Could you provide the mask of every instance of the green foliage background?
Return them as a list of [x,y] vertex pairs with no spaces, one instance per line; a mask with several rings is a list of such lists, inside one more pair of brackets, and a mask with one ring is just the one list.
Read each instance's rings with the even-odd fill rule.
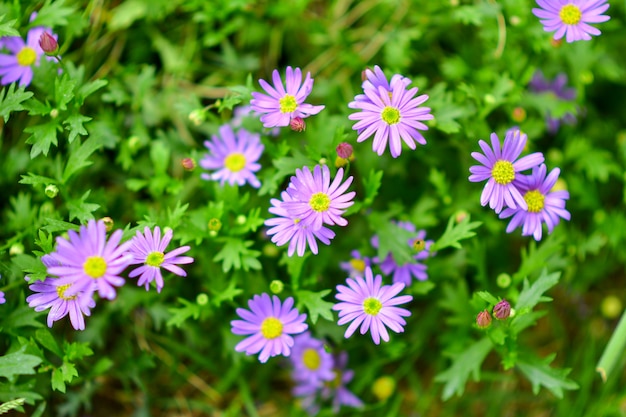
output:
[[[233,350],[239,338],[231,334],[229,322],[253,294],[269,291],[270,280],[281,279],[286,287],[281,297],[293,295],[318,337],[326,337],[330,347],[348,351],[356,376],[349,388],[367,403],[362,416],[524,415],[529,416],[626,416],[623,357],[604,384],[594,369],[620,315],[601,308],[608,295],[624,299],[626,115],[625,1],[609,1],[611,20],[599,26],[603,33],[589,42],[555,45],[531,11],[534,1],[319,0],[267,1],[233,0],[37,1],[0,2],[0,35],[26,35],[29,26],[47,25],[59,35],[64,72],[44,61],[27,89],[5,86],[0,92],[0,270],[7,303],[0,306],[0,396],[4,408],[34,416],[179,416],[304,416],[290,393],[289,371],[277,357],[264,365]],[[170,276],[161,294],[143,291],[130,280],[114,302],[99,301],[83,332],[74,331],[66,319],[47,329],[44,313],[36,313],[24,302],[30,292],[23,276],[44,279],[46,270],[37,257],[53,250],[54,238],[88,220],[110,216],[128,239],[147,224],[173,228],[176,243],[189,244],[195,261],[185,278]],[[330,309],[335,286],[346,278],[339,266],[355,248],[374,257],[369,239],[376,233],[389,237],[388,246],[400,258],[407,250],[390,219],[410,220],[436,241],[437,255],[428,260],[429,280],[407,289],[414,297],[405,333],[378,347],[359,334],[346,341]],[[231,119],[233,106],[247,103],[260,78],[269,79],[273,69],[289,65],[311,72],[316,82],[308,102],[327,106],[321,114],[308,119],[304,134],[283,129],[278,137],[263,136],[262,189],[221,187],[181,168],[182,157],[202,158],[204,140]],[[482,185],[468,182],[471,153],[492,131],[501,135],[516,124],[529,136],[528,152],[543,151],[548,169],[559,167],[571,196],[566,206],[573,216],[540,242],[505,232],[506,222],[479,204]],[[324,160],[332,167],[340,141],[354,144],[356,160],[349,166],[358,200],[330,247],[321,247],[319,255],[289,258],[263,235],[269,201],[283,190],[295,169]],[[371,140],[357,145],[347,105],[360,90],[362,69],[374,65],[407,76],[426,95],[435,118],[425,136],[429,144],[395,158],[371,152]],[[537,68],[551,78],[564,71],[579,95],[572,104],[528,92],[527,84]],[[484,332],[474,325],[476,314],[503,298],[511,301],[519,315]],[[575,126],[563,126],[556,135],[547,134],[544,117],[547,111],[556,116],[578,110],[582,115]],[[390,374],[398,384],[390,397],[381,401],[371,391],[376,379]],[[504,273],[512,276],[511,286],[499,288],[495,278]],[[206,224],[215,217],[223,223],[220,232],[211,234]],[[259,120],[245,119],[247,129],[263,131]],[[517,107],[526,110],[524,121],[512,118]],[[52,184],[60,191],[53,199],[44,192]],[[197,294],[208,294],[208,303],[198,303]]]

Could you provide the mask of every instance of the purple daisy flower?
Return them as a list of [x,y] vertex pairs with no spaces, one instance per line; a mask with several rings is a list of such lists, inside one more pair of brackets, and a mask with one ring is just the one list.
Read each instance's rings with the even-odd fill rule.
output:
[[231,321],[232,333],[239,335],[250,335],[234,347],[237,352],[244,352],[248,355],[253,355],[260,352],[259,361],[264,363],[271,357],[279,355],[290,356],[291,350],[294,343],[293,335],[301,333],[307,330],[308,326],[305,322],[307,314],[300,314],[298,310],[293,308],[294,298],[288,297],[281,305],[281,300],[274,294],[271,299],[267,292],[260,295],[254,295],[252,299],[248,301],[249,310],[237,308],[236,313],[244,320],[237,320]]
[[471,156],[482,164],[470,167],[470,174],[469,181],[476,182],[488,180],[484,187],[481,197],[481,205],[484,206],[489,203],[490,208],[494,209],[496,213],[500,213],[505,204],[511,208],[521,207],[523,209],[527,208],[526,202],[516,187],[513,183],[517,173],[530,169],[544,162],[544,157],[542,153],[538,152],[517,159],[526,145],[527,136],[517,129],[510,129],[506,134],[503,147],[501,150],[499,138],[495,133],[491,134],[492,149],[484,140],[479,140],[479,144],[484,153],[472,152]]
[[107,241],[105,223],[101,221],[90,220],[86,226],[81,226],[78,233],[72,230],[68,231],[69,240],[57,237],[57,247],[52,257],[61,264],[48,266],[48,273],[59,277],[58,286],[73,284],[65,290],[65,296],[71,296],[83,292],[91,292],[93,288],[97,289],[99,296],[106,299],[113,299],[117,296],[114,288],[124,285],[125,279],[118,275],[133,261],[133,255],[127,253],[132,243],[131,241],[119,244],[123,234],[122,230],[116,230]]
[[90,309],[96,306],[92,296],[94,289],[88,289],[85,291],[74,292],[73,296],[68,293],[74,284],[70,283],[64,284],[61,279],[55,278],[46,278],[45,280],[34,283],[29,286],[30,290],[36,293],[29,296],[26,300],[32,308],[39,312],[50,308],[47,319],[47,323],[48,327],[52,327],[53,323],[61,319],[69,314],[70,320],[73,327],[77,330],[85,330],[84,316],[90,316]]
[[212,140],[204,143],[209,151],[200,162],[201,167],[208,170],[217,170],[211,174],[204,173],[200,176],[206,180],[219,180],[222,186],[226,181],[231,185],[237,184],[241,186],[248,183],[255,188],[259,188],[261,184],[254,173],[261,169],[261,165],[257,163],[264,149],[258,134],[251,133],[242,128],[235,133],[230,125],[224,125],[219,128],[219,136],[212,136]]
[[41,56],[45,54],[39,43],[41,35],[46,32],[57,39],[57,35],[54,35],[49,28],[39,27],[34,27],[27,34],[26,43],[20,36],[13,36],[1,38],[2,47],[8,49],[12,54],[0,54],[0,84],[5,85],[19,80],[19,86],[27,86],[31,83],[33,76],[33,66],[39,66]]
[[346,262],[340,262],[340,268],[344,271],[348,273],[349,277],[353,278],[359,276],[363,276],[366,267],[371,267],[372,262],[370,258],[362,256],[358,250],[353,250],[351,253],[351,259]]
[[289,65],[286,69],[286,88],[284,87],[278,70],[274,70],[272,76],[274,85],[273,87],[263,79],[259,79],[259,84],[269,95],[252,91],[253,98],[250,102],[252,109],[257,112],[263,114],[260,119],[264,126],[268,128],[280,126],[289,126],[292,119],[296,117],[305,118],[318,113],[326,107],[322,105],[314,106],[304,102],[310,93],[314,82],[309,72],[307,74],[303,84],[302,79],[302,71],[298,68],[293,69]]
[[5,304],[6,302],[5,293],[2,291],[0,291],[0,304]]
[[389,335],[386,326],[397,333],[403,332],[406,323],[403,317],[407,317],[412,314],[407,310],[396,306],[400,304],[404,304],[412,300],[412,296],[408,295],[394,297],[406,287],[401,283],[396,283],[392,285],[382,285],[382,278],[379,274],[374,278],[371,268],[367,267],[365,271],[365,277],[347,278],[348,287],[338,284],[336,298],[342,302],[335,304],[332,309],[339,312],[338,326],[351,322],[344,335],[348,339],[360,325],[360,333],[364,334],[369,330],[375,344],[380,344],[380,340],[389,341]]
[[[577,93],[576,89],[567,87],[567,75],[563,73],[558,74],[554,80],[550,81],[546,79],[541,71],[537,70],[534,74],[532,79],[529,84],[530,90],[535,93],[552,93],[558,98],[565,101],[571,101],[575,100]],[[553,134],[557,132],[561,122],[572,124],[576,123],[576,115],[569,113],[565,113],[561,118],[554,118],[548,113],[546,116],[546,124],[549,132]]]
[[346,226],[348,222],[341,216],[347,208],[354,204],[353,199],[356,193],[352,192],[345,193],[352,182],[353,176],[348,177],[342,184],[344,168],[339,169],[331,184],[330,177],[330,171],[327,165],[316,165],[312,174],[309,168],[305,166],[302,170],[296,168],[296,175],[291,177],[291,181],[287,189],[287,191],[293,200],[283,202],[283,207],[291,215],[302,220],[303,224],[311,226],[313,230],[319,230],[323,224]]
[[332,409],[334,413],[338,413],[341,406],[346,406],[355,408],[359,408],[363,406],[363,402],[345,387],[354,378],[354,371],[347,369],[348,356],[346,352],[342,352],[334,356],[334,371],[336,375],[335,379],[330,384],[326,384],[322,390],[322,398],[332,398]]
[[548,226],[548,234],[552,232],[555,226],[559,223],[560,219],[570,220],[571,215],[565,208],[565,201],[569,199],[569,194],[566,190],[551,191],[555,184],[560,174],[559,168],[554,168],[546,178],[547,169],[544,163],[537,167],[533,168],[532,174],[519,179],[516,183],[527,204],[527,209],[516,208],[518,209],[507,208],[500,214],[500,218],[512,217],[506,230],[508,234],[521,225],[522,229],[522,235],[527,236],[532,235],[538,242],[542,237],[542,222]]
[[389,141],[391,155],[395,158],[401,154],[403,140],[412,150],[416,149],[415,141],[423,145],[427,142],[418,130],[428,130],[427,126],[421,121],[434,119],[429,107],[420,107],[428,98],[427,94],[414,98],[419,89],[416,87],[406,90],[410,80],[396,74],[388,85],[380,79],[380,75],[374,75],[364,82],[364,90],[365,97],[359,95],[347,106],[362,111],[348,115],[350,120],[358,120],[353,127],[359,134],[356,142],[362,142],[374,135],[372,149],[379,155],[383,154]]
[[335,233],[331,230],[322,226],[316,231],[309,225],[304,224],[301,219],[288,213],[283,206],[287,202],[293,201],[293,199],[285,190],[280,194],[283,200],[271,199],[272,206],[269,211],[277,216],[266,220],[264,224],[270,228],[266,233],[272,237],[271,239],[277,246],[281,246],[289,242],[288,252],[288,256],[292,256],[297,249],[298,256],[303,256],[308,244],[313,254],[318,254],[318,247],[316,239],[318,239],[324,244],[329,245],[331,240],[335,237]]
[[[362,89],[371,89],[378,92],[378,87],[382,87],[390,94],[391,94],[396,83],[401,83],[406,88],[411,82],[411,80],[399,74],[394,74],[390,80],[388,80],[381,68],[377,65],[375,65],[373,70],[368,68],[364,71],[363,76],[364,80],[362,84]],[[366,101],[372,103],[372,101],[364,94],[355,95],[355,101]]]
[[[426,259],[432,255],[429,250],[434,241],[430,240],[425,240],[426,234],[425,230],[416,231],[415,225],[410,222],[401,222],[394,222],[400,227],[410,232],[417,233],[415,237],[408,240],[407,244],[418,252],[413,257],[413,261],[400,265],[395,260],[392,253],[389,253],[381,263],[378,258],[374,258],[374,262],[378,263],[383,273],[387,275],[393,274],[393,283],[402,283],[407,286],[411,285],[413,276],[420,281],[428,279],[427,271],[427,266],[419,262]],[[378,249],[378,236],[373,236],[371,243],[374,248]]]
[[601,31],[594,27],[589,25],[589,23],[599,23],[607,21],[611,18],[603,13],[610,7],[606,0],[538,0],[536,1],[540,8],[533,8],[532,13],[540,19],[545,32],[555,32],[553,39],[558,40],[565,36],[568,43],[581,40],[590,40],[592,35],[597,36],[601,34]]
[[[333,370],[334,361],[331,354],[325,350],[323,341],[313,338],[308,331],[295,337],[290,358],[293,366],[293,379],[298,382],[320,387],[327,381],[332,381],[335,377]],[[298,396],[296,387],[294,394]]]
[[176,264],[189,264],[195,261],[192,257],[184,256],[178,256],[190,250],[189,246],[180,247],[168,253],[163,253],[173,237],[173,231],[168,228],[161,239],[161,229],[156,225],[153,235],[149,227],[145,227],[143,235],[139,230],[131,240],[132,244],[129,250],[134,259],[130,264],[144,264],[129,273],[130,278],[140,276],[137,285],[140,286],[144,285],[146,290],[148,290],[152,281],[156,282],[157,292],[160,292],[164,285],[161,270],[163,268],[179,276],[186,277],[186,272]]

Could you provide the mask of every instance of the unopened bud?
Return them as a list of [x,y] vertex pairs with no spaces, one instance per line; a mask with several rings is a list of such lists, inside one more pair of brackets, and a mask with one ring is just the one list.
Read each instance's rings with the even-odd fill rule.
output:
[[494,317],[499,320],[503,320],[507,319],[510,315],[511,311],[511,307],[509,303],[505,300],[503,300],[494,306],[493,313]]
[[603,299],[601,305],[601,309],[602,315],[606,318],[611,319],[615,319],[619,316],[622,311],[622,304],[619,298],[614,295],[609,295]]
[[217,232],[221,229],[222,225],[221,221],[219,219],[215,218],[211,218],[208,223],[208,227],[209,231]]
[[300,117],[296,117],[290,120],[290,127],[293,131],[298,132],[302,132],[306,130],[306,124],[304,120]]
[[413,250],[416,252],[420,252],[426,248],[426,242],[422,239],[415,239],[412,244]]
[[47,197],[52,198],[56,197],[58,194],[59,190],[57,186],[53,184],[50,184],[46,186],[45,191],[44,191]]
[[243,225],[246,223],[247,219],[245,215],[240,214],[240,215],[237,216],[235,220],[238,225]]
[[551,45],[556,48],[560,47],[562,43],[562,39],[558,39],[551,38],[550,41]]
[[52,119],[56,119],[57,118],[59,114],[59,110],[55,108],[51,110],[49,114]]
[[353,152],[353,146],[346,142],[342,142],[336,147],[336,151],[339,157],[346,159],[348,159],[352,156]]
[[348,159],[342,158],[338,156],[335,160],[335,167],[337,168],[341,168],[347,165],[349,161]]
[[206,119],[206,110],[204,109],[196,109],[189,113],[188,118],[195,126],[198,126],[203,123]]
[[39,45],[46,55],[53,56],[57,55],[59,47],[56,39],[49,33],[44,31],[41,35],[39,41]]
[[284,285],[282,281],[278,280],[272,280],[270,284],[270,291],[274,294],[279,294],[283,291],[284,287]]
[[107,216],[107,217],[102,218],[102,220],[105,226],[106,232],[110,232],[113,228],[114,224],[114,220],[110,217]]
[[361,74],[361,78],[364,83],[367,79],[367,70],[369,68],[367,68],[363,70],[362,70]]
[[131,136],[128,140],[128,146],[131,152],[136,152],[141,146],[141,142],[139,137],[137,136]]
[[505,273],[502,273],[497,276],[496,280],[496,284],[501,288],[507,288],[509,287],[511,283],[511,279],[510,275]]
[[518,16],[514,15],[512,16],[511,16],[509,20],[512,26],[516,26],[520,24],[521,22],[521,18]]
[[265,244],[262,250],[263,254],[264,255],[268,257],[277,257],[280,253],[278,249],[275,244],[271,243],[266,243],[268,244]]
[[489,327],[491,325],[492,319],[490,314],[487,310],[483,310],[477,315],[476,322],[477,326],[482,329]]
[[17,243],[14,243],[10,246],[9,253],[11,256],[20,255],[24,253],[24,245],[21,243],[19,242],[15,242]]
[[184,158],[181,160],[181,164],[185,170],[189,171],[193,171],[195,169],[196,165],[196,163],[194,159],[192,158]]
[[464,210],[459,210],[455,215],[455,219],[456,223],[460,223],[467,218],[468,214],[468,212]]
[[207,294],[205,293],[199,293],[196,298],[196,302],[199,306],[203,306],[207,304],[209,302],[209,298]]
[[327,159],[325,158],[320,158],[320,160],[318,161],[320,165],[326,165],[327,163]]
[[524,108],[520,107],[515,107],[512,112],[511,116],[514,122],[520,123],[523,122],[526,118],[526,112]]
[[387,375],[377,378],[372,385],[372,393],[376,396],[379,401],[384,401],[388,399],[394,392],[396,387],[396,382],[394,378]]

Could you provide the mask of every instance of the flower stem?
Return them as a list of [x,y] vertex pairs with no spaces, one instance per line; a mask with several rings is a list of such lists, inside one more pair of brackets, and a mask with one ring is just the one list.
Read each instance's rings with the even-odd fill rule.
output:
[[600,373],[603,382],[606,382],[607,378],[612,372],[619,358],[621,358],[626,347],[626,310],[622,315],[622,316],[601,357],[596,367],[596,371]]

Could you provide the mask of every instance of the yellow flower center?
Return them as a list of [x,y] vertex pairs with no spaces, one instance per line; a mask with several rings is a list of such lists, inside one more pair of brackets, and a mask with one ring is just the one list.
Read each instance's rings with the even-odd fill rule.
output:
[[283,325],[281,321],[274,317],[265,318],[261,324],[261,332],[265,339],[274,339],[278,337],[282,334]]
[[150,266],[157,267],[158,267],[163,263],[164,259],[164,253],[155,251],[150,253],[149,253],[146,259],[146,264]]
[[239,172],[244,168],[246,164],[246,158],[242,153],[234,152],[225,157],[224,164],[227,169],[232,172]]
[[83,265],[83,269],[86,274],[92,278],[97,279],[101,277],[106,273],[107,265],[106,261],[102,257],[98,256],[92,256],[87,258],[87,259]]
[[295,111],[297,107],[297,103],[295,97],[291,95],[287,94],[285,96],[280,99],[279,98],[280,112],[283,113],[291,113]]
[[582,13],[580,9],[577,5],[572,4],[568,4],[563,6],[559,12],[559,17],[564,24],[571,25],[575,25],[579,23],[582,17]]
[[331,202],[330,197],[326,194],[322,192],[319,192],[312,195],[309,201],[309,205],[314,211],[319,212],[324,212],[328,210]]
[[18,64],[25,67],[33,65],[37,59],[37,55],[34,49],[30,47],[26,46],[20,50],[16,56]]
[[367,297],[363,302],[363,308],[365,313],[370,315],[375,316],[378,314],[382,307],[382,303],[377,299],[372,297]]
[[355,270],[361,272],[363,272],[365,269],[366,265],[363,259],[351,259],[349,262],[351,267]]
[[306,367],[311,370],[317,370],[320,366],[321,362],[321,358],[319,354],[316,350],[312,348],[307,348],[302,355],[302,359],[305,366]]
[[66,301],[70,300],[73,300],[77,298],[77,295],[70,296],[66,297],[65,294],[66,290],[73,284],[69,283],[71,284],[67,284],[58,286],[56,290],[59,298]]
[[512,163],[508,161],[500,160],[494,164],[492,171],[492,176],[497,184],[505,185],[511,183],[515,178],[515,171]]
[[400,113],[398,109],[390,106],[386,106],[381,113],[381,117],[383,121],[387,123],[388,125],[392,125],[398,123],[400,120]]
[[528,212],[533,213],[537,213],[541,211],[544,207],[544,203],[545,197],[542,193],[537,190],[532,190],[527,192],[524,196],[524,200],[525,200],[528,206]]

